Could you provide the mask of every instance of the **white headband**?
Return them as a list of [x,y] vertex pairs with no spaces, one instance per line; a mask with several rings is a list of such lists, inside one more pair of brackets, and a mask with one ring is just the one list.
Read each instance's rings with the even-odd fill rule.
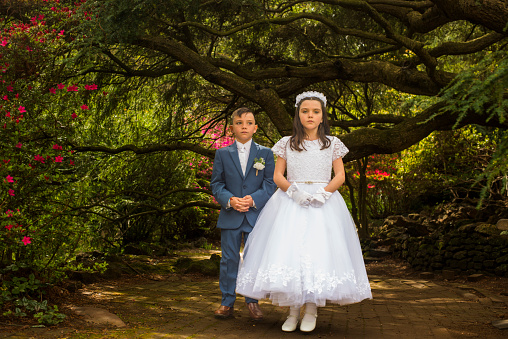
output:
[[307,91],[309,92],[304,92],[300,94],[296,97],[296,100],[295,107],[298,107],[298,104],[304,99],[313,97],[318,98],[323,102],[325,107],[327,102],[326,98],[322,93],[314,91]]

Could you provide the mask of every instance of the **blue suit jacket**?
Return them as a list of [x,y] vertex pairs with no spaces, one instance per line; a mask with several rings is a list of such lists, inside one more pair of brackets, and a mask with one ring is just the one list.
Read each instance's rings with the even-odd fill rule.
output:
[[[273,181],[273,176],[275,164],[273,154],[270,148],[265,147],[252,142],[249,156],[246,167],[246,173],[244,177],[239,160],[236,141],[231,145],[217,150],[215,156],[210,184],[214,197],[221,206],[220,212],[216,228],[231,229],[239,228],[246,216],[250,225],[254,226],[259,213],[276,189],[276,185]],[[252,207],[245,213],[239,212],[231,208],[227,208],[228,201],[233,196],[242,198],[246,195],[251,195],[257,208]],[[263,158],[265,161],[265,168],[259,171],[256,177],[256,168],[253,168],[255,158]]]

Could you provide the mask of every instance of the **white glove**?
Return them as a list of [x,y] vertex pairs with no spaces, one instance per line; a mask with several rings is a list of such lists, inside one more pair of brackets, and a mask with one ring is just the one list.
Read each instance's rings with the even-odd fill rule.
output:
[[312,197],[312,195],[305,191],[299,189],[299,188],[296,183],[294,183],[287,189],[286,194],[291,198],[298,204],[303,207],[308,208]]
[[325,204],[326,200],[328,200],[332,194],[331,192],[328,192],[323,189],[325,188],[320,187],[316,192],[316,193],[312,195],[310,202],[310,206],[317,208],[321,207]]

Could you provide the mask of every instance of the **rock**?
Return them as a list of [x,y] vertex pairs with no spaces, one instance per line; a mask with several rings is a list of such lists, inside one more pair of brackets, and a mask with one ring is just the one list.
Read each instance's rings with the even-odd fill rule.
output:
[[109,325],[117,327],[125,327],[126,325],[119,317],[115,315],[104,309],[92,307],[71,307],[76,314],[84,316],[85,320],[96,324],[105,325]]
[[498,235],[500,234],[500,230],[495,225],[487,223],[477,223],[475,229],[476,232],[481,233],[488,235]]
[[419,275],[420,278],[423,279],[430,279],[434,278],[434,273],[430,272],[421,272]]
[[369,256],[376,258],[380,258],[390,256],[391,253],[387,250],[383,249],[371,249],[367,252],[369,252]]
[[467,280],[471,282],[476,282],[481,280],[482,278],[483,280],[484,275],[482,274],[472,274],[467,277]]
[[501,219],[496,223],[496,227],[500,230],[504,231],[508,231],[508,219]]
[[499,329],[508,329],[508,319],[504,319],[502,320],[498,320],[492,321],[492,325]]

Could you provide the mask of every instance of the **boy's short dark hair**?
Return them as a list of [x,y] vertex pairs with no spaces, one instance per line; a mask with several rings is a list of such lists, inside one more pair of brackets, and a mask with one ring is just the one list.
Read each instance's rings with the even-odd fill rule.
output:
[[253,115],[255,119],[255,115],[254,113],[250,108],[246,107],[241,107],[237,109],[236,109],[231,115],[230,123],[232,124],[235,116],[236,117],[240,117],[244,114],[249,113],[253,114]]

